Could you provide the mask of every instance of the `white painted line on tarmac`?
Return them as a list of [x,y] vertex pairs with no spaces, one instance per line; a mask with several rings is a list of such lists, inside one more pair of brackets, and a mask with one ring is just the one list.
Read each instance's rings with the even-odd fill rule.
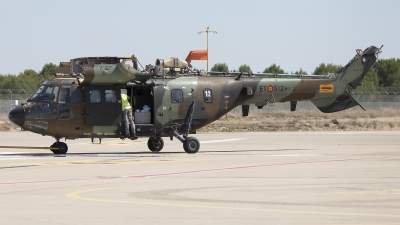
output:
[[112,154],[106,153],[108,154],[103,154],[99,153],[101,154],[96,154],[96,156],[108,156],[106,157],[113,156],[114,157],[115,156],[119,156],[122,154]]
[[30,152],[0,152],[0,160],[4,160],[2,161],[9,160],[28,160],[33,158],[21,157],[15,156],[13,155],[27,154]]
[[246,139],[223,139],[221,140],[216,140],[206,141],[202,141],[200,142],[201,144],[212,143],[224,142],[237,141],[248,140]]
[[33,153],[31,152],[0,152],[0,155],[7,155],[20,154],[24,154]]
[[[325,135],[350,135],[367,134],[373,135],[380,134],[388,132],[387,131],[327,131],[323,132],[318,132],[318,134]],[[393,134],[395,134],[396,131],[389,131],[390,132]],[[312,135],[313,132],[307,132],[310,133]],[[306,132],[301,132],[304,133],[308,133]]]
[[20,159],[27,160],[32,158],[27,158],[13,157],[6,157],[4,158],[0,158],[0,162],[2,160],[22,160]]

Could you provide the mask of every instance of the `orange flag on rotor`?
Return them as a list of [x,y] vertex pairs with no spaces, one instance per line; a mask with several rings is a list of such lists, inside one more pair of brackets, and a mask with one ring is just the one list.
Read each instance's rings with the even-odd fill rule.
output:
[[192,60],[206,60],[208,59],[207,54],[207,50],[197,50],[193,51],[190,51],[190,52],[187,57],[186,60],[189,64],[191,61]]

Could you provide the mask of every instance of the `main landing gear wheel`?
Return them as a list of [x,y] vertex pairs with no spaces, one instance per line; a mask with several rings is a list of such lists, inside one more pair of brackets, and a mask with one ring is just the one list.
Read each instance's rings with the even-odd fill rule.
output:
[[[195,101],[192,101],[192,102],[187,113],[185,117],[184,123],[186,126],[175,124],[172,125],[169,131],[170,137],[174,136],[183,143],[183,147],[186,153],[193,154],[197,152],[199,152],[198,151],[200,147],[200,143],[198,139],[194,137],[188,137],[189,132],[190,134],[192,121],[195,105]],[[184,132],[182,136],[179,134],[178,130],[181,129],[181,131],[184,127],[186,131]]]
[[55,154],[66,154],[68,150],[68,145],[63,142],[55,142],[54,144],[49,147],[54,148],[58,148],[58,150],[50,150]]
[[157,152],[161,151],[164,145],[164,142],[162,138],[160,137],[158,138],[154,137],[150,137],[147,144],[149,149],[153,152]]
[[198,151],[200,147],[200,143],[198,139],[194,137],[187,137],[183,143],[183,147],[186,152],[194,154],[194,153],[198,152]]

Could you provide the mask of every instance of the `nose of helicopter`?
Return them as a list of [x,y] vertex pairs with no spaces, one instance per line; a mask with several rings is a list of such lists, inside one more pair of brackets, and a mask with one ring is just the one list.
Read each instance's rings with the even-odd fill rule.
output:
[[21,127],[24,125],[25,120],[25,116],[24,111],[22,106],[19,106],[15,108],[9,113],[9,120],[15,124]]

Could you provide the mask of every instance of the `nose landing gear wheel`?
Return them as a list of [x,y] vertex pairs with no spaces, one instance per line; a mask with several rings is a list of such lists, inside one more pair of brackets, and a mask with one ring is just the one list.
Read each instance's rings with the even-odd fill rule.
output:
[[194,154],[195,153],[199,150],[200,146],[200,143],[197,138],[193,137],[187,137],[183,144],[183,146],[184,150],[188,153]]
[[160,137],[158,138],[154,137],[150,137],[147,144],[149,149],[153,152],[157,152],[161,151],[164,145],[164,142],[162,138]]
[[68,145],[63,142],[55,142],[54,144],[49,147],[54,148],[58,148],[58,150],[50,150],[55,154],[66,154],[68,150]]

